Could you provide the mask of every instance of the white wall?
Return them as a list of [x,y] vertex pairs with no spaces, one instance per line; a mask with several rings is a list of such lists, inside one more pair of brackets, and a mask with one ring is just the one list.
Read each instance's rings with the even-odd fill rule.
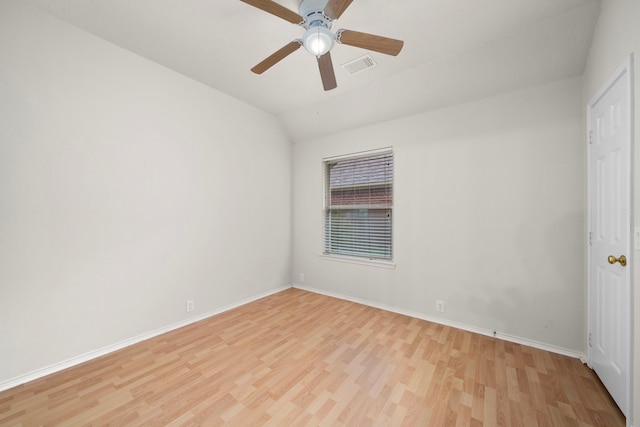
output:
[[[582,80],[575,78],[335,135],[294,144],[294,202],[293,280],[304,272],[305,282],[295,281],[297,285],[418,314],[535,341],[578,353],[584,353],[584,283],[583,228],[585,219]],[[322,158],[390,146],[395,152],[394,245],[396,268],[392,270],[332,261],[319,258],[322,248],[322,189],[321,168]],[[446,313],[435,312],[436,299],[445,300]]]
[[[634,55],[635,115],[634,125],[636,136],[640,126],[640,83],[638,79],[640,63],[640,0],[603,0],[601,14],[597,25],[584,76],[585,86],[585,101],[589,101],[623,63],[629,53]],[[638,425],[638,414],[640,414],[640,291],[638,287],[640,280],[640,270],[637,266],[640,262],[640,252],[636,250],[633,256],[632,269],[633,267],[634,307],[635,316],[634,325],[634,394],[635,398],[633,410],[635,425]],[[634,164],[634,221],[636,226],[640,226],[640,198],[637,193],[640,188],[640,149],[634,144],[635,155]]]
[[195,316],[290,284],[291,186],[291,144],[273,117],[14,1],[0,1],[0,384],[33,371],[187,319],[185,299],[196,299]]

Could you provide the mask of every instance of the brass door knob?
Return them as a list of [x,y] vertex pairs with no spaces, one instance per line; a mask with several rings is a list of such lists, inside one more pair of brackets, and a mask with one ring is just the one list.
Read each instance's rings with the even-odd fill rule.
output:
[[627,264],[626,256],[622,255],[618,258],[615,257],[611,255],[608,258],[608,262],[611,264],[616,264],[614,263],[619,262],[621,266],[626,266]]

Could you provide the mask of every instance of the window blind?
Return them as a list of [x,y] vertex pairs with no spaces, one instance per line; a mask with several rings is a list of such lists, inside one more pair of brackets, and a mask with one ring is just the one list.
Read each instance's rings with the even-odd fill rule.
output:
[[393,152],[384,152],[364,156],[350,157],[325,162],[325,244],[324,253],[328,255],[334,254],[388,260],[392,259],[392,217],[393,195]]

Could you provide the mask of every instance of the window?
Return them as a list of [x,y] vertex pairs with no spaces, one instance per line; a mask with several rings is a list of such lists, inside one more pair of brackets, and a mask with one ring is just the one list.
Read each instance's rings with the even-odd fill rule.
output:
[[338,255],[378,260],[392,260],[392,216],[393,194],[393,154],[390,150],[362,155],[338,158],[325,161],[325,236],[324,255]]

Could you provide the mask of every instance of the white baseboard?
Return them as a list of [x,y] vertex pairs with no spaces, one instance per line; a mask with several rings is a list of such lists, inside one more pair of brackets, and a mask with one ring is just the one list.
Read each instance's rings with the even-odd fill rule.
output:
[[387,311],[412,317],[475,333],[496,338],[515,343],[579,359],[585,364],[587,359],[585,354],[577,351],[532,340],[516,336],[478,327],[423,314],[395,307],[377,303],[337,293],[329,292],[310,287],[294,284],[293,287],[299,289],[332,297],[357,303],[381,309]]
[[119,342],[69,359],[19,376],[5,381],[0,382],[0,392],[43,377],[80,364],[149,339],[194,323],[241,306],[257,300],[291,288],[291,286],[283,286],[251,297],[223,307],[184,320]]

